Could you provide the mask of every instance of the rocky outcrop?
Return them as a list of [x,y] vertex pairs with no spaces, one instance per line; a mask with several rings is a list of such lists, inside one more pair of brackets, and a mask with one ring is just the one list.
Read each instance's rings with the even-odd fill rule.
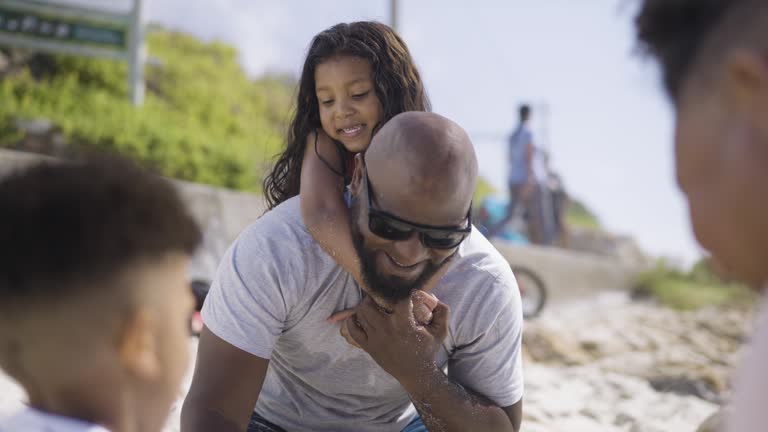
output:
[[751,312],[747,310],[713,308],[692,312],[680,312],[648,304],[628,303],[619,305],[552,310],[536,321],[527,323],[524,336],[524,353],[526,361],[526,431],[698,431],[716,432],[722,418],[715,414],[730,397],[730,376],[740,356],[741,349],[751,326]]
[[750,327],[749,311],[733,309],[709,309],[693,312],[679,312],[647,304],[631,304],[581,316],[576,322],[566,317],[550,318],[531,323],[526,328],[524,339],[526,356],[535,363],[556,366],[571,366],[592,365],[606,371],[645,379],[655,390],[696,396],[719,404],[727,399],[729,390],[729,375],[739,356],[739,349]]

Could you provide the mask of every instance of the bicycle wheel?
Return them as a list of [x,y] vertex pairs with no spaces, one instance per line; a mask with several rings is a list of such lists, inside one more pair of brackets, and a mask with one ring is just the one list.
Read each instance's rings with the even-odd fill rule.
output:
[[524,318],[533,318],[540,314],[546,302],[547,296],[546,288],[542,280],[534,273],[528,269],[513,266],[512,269],[518,284],[521,296],[523,314]]

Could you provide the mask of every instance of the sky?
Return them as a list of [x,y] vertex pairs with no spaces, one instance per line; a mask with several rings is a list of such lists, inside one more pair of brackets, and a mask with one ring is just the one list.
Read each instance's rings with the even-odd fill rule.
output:
[[[505,139],[516,122],[518,103],[525,102],[533,105],[533,125],[536,141],[550,149],[553,166],[561,173],[571,194],[587,204],[610,231],[633,236],[645,251],[689,264],[701,254],[691,235],[686,205],[674,182],[672,110],[661,89],[655,65],[637,53],[632,23],[636,0],[486,0],[472,4],[464,0],[399,0],[398,30],[410,48],[432,100],[433,110],[457,122],[469,132],[477,151],[482,175],[503,192],[505,188]],[[315,34],[339,22],[374,19],[389,23],[389,0],[367,0],[144,0],[146,19],[170,28],[190,32],[206,40],[219,40],[238,46],[244,68],[254,77],[267,73],[299,73],[309,41]],[[105,6],[104,0],[68,0],[76,3]],[[128,0],[110,0],[110,7],[126,7]]]

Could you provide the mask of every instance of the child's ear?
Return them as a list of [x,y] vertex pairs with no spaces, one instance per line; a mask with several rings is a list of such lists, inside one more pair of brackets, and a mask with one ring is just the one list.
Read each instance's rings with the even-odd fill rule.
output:
[[145,309],[139,309],[131,314],[126,321],[118,342],[118,350],[121,362],[125,370],[130,374],[144,380],[155,380],[161,375],[161,369],[155,336],[155,328],[156,322],[149,311]]
[[365,163],[364,158],[362,153],[355,154],[355,161],[354,170],[351,181],[349,186],[351,194],[356,197],[361,195],[364,184],[365,167]]

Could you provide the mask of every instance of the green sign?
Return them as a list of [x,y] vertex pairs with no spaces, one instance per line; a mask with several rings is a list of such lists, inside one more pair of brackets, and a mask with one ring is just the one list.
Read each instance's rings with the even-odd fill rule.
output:
[[135,105],[140,106],[143,102],[145,92],[143,73],[146,55],[143,0],[133,0],[130,11],[120,12],[77,6],[52,0],[0,0],[0,46],[18,47],[38,51],[115,59],[128,62],[128,82],[131,99]]
[[96,23],[92,21],[54,17],[35,11],[22,11],[0,6],[0,35],[4,34],[30,37],[35,39],[82,44],[107,48],[113,48],[122,50],[127,49],[127,26],[119,27],[115,25]]

